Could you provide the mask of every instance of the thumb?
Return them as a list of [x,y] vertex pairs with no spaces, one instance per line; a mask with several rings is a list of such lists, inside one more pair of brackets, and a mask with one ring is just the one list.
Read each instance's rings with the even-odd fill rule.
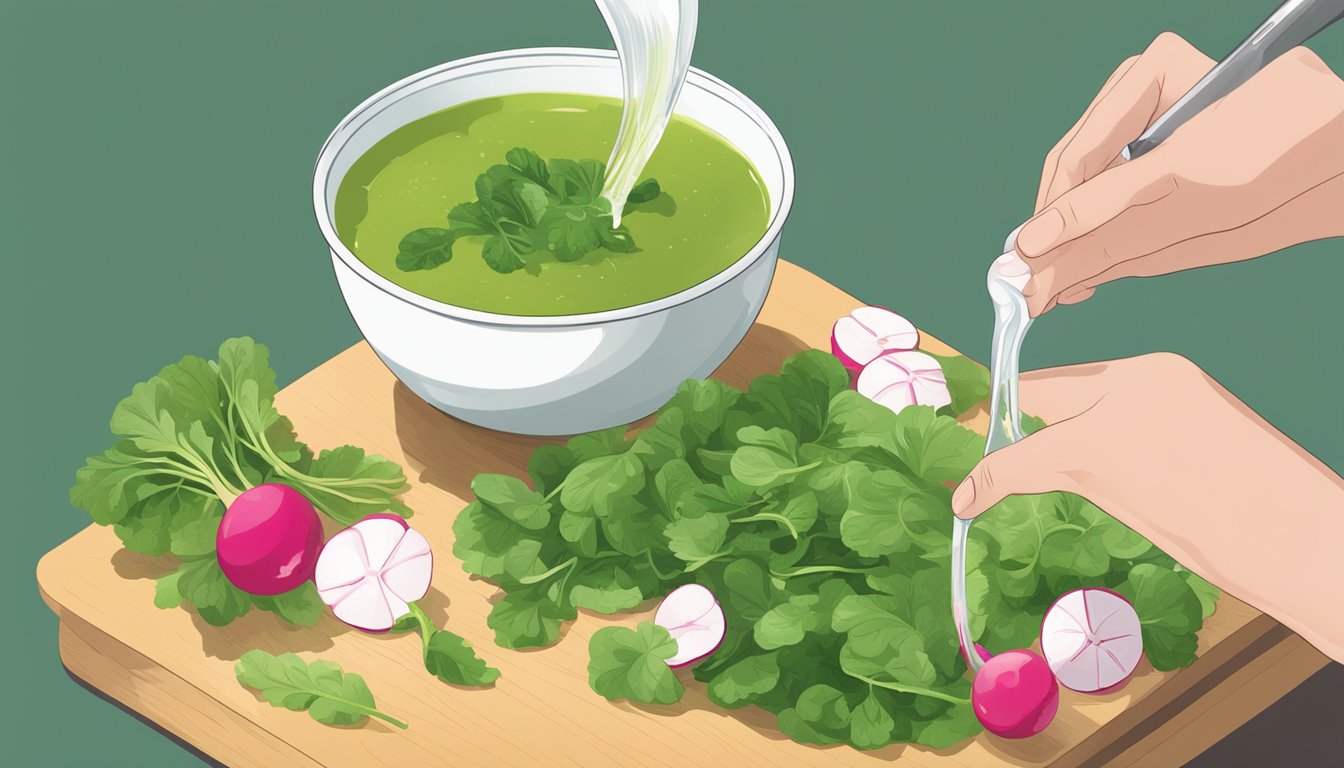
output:
[[1007,496],[1077,490],[1070,470],[1078,450],[1072,439],[1073,430],[1068,421],[1036,432],[1019,442],[1001,448],[983,459],[955,490],[951,501],[954,514],[963,519],[972,519],[985,512]]

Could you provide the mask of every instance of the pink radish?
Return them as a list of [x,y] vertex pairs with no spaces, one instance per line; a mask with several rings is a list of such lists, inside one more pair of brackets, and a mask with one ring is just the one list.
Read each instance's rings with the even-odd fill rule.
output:
[[972,707],[981,724],[992,733],[1005,738],[1025,738],[1039,733],[1049,725],[1058,710],[1058,685],[1049,666],[1043,658],[1028,650],[1013,650],[991,657],[976,675],[972,687]]
[[893,351],[916,349],[919,337],[916,328],[905,318],[884,308],[868,306],[856,309],[835,323],[831,337],[832,352],[849,370],[857,372],[882,354]]
[[856,386],[859,393],[897,413],[911,405],[928,405],[936,409],[951,404],[951,399],[943,370],[936,359],[920,351],[899,351],[881,355],[864,367],[858,378]]
[[1047,612],[1042,623],[1041,640],[1042,653],[1061,684],[1070,689],[1086,693],[1107,693],[1116,689],[1129,679],[1142,657],[1143,649],[1140,620],[1130,602],[1118,593],[1103,588],[1085,588],[1071,591],[1057,599]]
[[384,632],[391,628],[398,618],[409,612],[409,604],[423,597],[429,589],[433,561],[429,543],[400,517],[386,513],[370,516],[332,536],[323,548],[318,558],[314,578],[320,597],[341,621],[368,632]]
[[678,645],[677,653],[665,662],[672,668],[685,667],[708,656],[718,649],[724,638],[726,630],[725,618],[721,607],[709,590],[699,584],[689,584],[677,588],[667,595],[656,610],[654,623],[666,629]]
[[311,578],[322,542],[323,533],[319,517],[311,502],[298,491],[286,485],[269,483],[252,487],[241,494],[229,505],[216,531],[216,556],[221,569],[228,580],[239,589],[254,595],[275,595],[290,591]]

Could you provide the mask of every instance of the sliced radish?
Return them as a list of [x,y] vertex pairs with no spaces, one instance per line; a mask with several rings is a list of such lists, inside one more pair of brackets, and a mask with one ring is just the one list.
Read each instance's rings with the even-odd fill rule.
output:
[[884,308],[868,306],[856,309],[847,316],[840,318],[833,327],[831,342],[832,353],[851,371],[858,371],[881,355],[888,352],[915,349],[918,344],[918,332],[912,323],[903,317]]
[[1058,685],[1049,666],[1043,658],[1028,650],[1013,650],[991,657],[976,675],[972,685],[972,706],[978,720],[990,732],[1005,738],[1025,738],[1040,732],[1048,726],[1058,710]]
[[666,629],[678,645],[677,653],[665,662],[672,668],[684,667],[710,655],[719,647],[725,637],[726,623],[722,608],[709,590],[699,584],[688,584],[674,590],[665,597],[656,610],[654,623]]
[[920,351],[901,351],[881,355],[864,367],[858,378],[856,386],[859,393],[897,413],[911,405],[928,405],[936,409],[951,404],[951,399],[943,370],[936,359]]
[[266,596],[288,592],[311,578],[322,542],[323,533],[319,517],[311,502],[298,491],[288,485],[269,483],[247,489],[229,505],[216,531],[216,556],[222,572],[233,585],[250,594]]
[[382,632],[391,628],[397,619],[409,612],[409,604],[421,598],[427,593],[432,573],[432,552],[426,539],[399,517],[385,514],[370,516],[332,536],[323,548],[318,558],[314,578],[320,597],[342,621],[365,631]]
[[1041,648],[1046,660],[1061,684],[1070,689],[1086,693],[1107,693],[1116,689],[1130,678],[1142,657],[1143,649],[1140,620],[1131,603],[1118,593],[1103,588],[1084,588],[1069,592],[1057,599],[1047,612],[1042,623]]

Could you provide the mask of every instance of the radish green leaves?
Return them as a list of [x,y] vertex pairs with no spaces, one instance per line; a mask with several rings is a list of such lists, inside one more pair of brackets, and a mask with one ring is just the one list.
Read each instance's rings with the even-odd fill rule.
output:
[[151,556],[172,555],[178,562],[177,569],[159,579],[154,603],[165,608],[190,603],[209,624],[224,625],[256,608],[274,612],[290,623],[311,625],[323,611],[311,582],[273,598],[247,595],[229,582],[216,561],[215,536],[226,507],[245,490],[267,482],[284,483],[305,495],[322,514],[347,525],[369,514],[388,511],[407,517],[411,511],[397,498],[407,485],[401,466],[349,445],[314,454],[295,436],[291,422],[278,412],[273,401],[278,390],[265,347],[245,337],[225,340],[214,361],[188,355],[134,388],[114,409],[110,429],[120,437],[110,449],[87,460],[69,494],[73,504],[87,510],[94,523],[111,525],[128,550]]
[[[477,199],[459,204],[448,213],[448,227],[426,227],[409,232],[399,243],[396,265],[405,272],[432,269],[451,260],[453,243],[464,237],[482,238],[482,257],[495,272],[508,273],[524,268],[534,254],[549,252],[558,262],[578,261],[599,248],[622,254],[637,249],[626,226],[615,227],[609,202],[600,195],[605,178],[605,164],[595,160],[552,159],[549,163],[527,148],[514,148],[506,153],[506,163],[492,166],[475,179]],[[663,194],[656,180],[647,179],[634,187],[623,212],[629,213]]]
[[[492,580],[505,591],[488,618],[498,644],[512,648],[550,645],[581,608],[612,614],[694,582],[710,590],[728,623],[721,647],[692,667],[711,700],[724,707],[757,706],[775,714],[780,728],[795,740],[870,749],[898,741],[945,748],[981,731],[969,702],[970,686],[949,611],[950,485],[963,479],[983,454],[984,438],[925,405],[894,413],[849,389],[845,368],[828,353],[806,352],[786,360],[779,374],[760,376],[743,392],[716,381],[686,381],[649,426],[632,438],[615,428],[538,449],[529,461],[530,488],[521,480],[483,474],[472,486],[477,498],[456,518],[454,552],[470,573]],[[972,631],[991,652],[1028,646],[1037,637],[1042,616],[1057,594],[1079,587],[1107,587],[1129,595],[1143,622],[1145,648],[1160,669],[1187,664],[1216,593],[1142,538],[1078,496],[1046,494],[1010,498],[980,519],[970,536]],[[667,664],[678,647],[650,623],[635,629],[603,627],[590,642],[590,685],[605,697],[666,704],[681,696],[680,683]],[[979,379],[969,362],[950,381],[954,414],[978,405]]]

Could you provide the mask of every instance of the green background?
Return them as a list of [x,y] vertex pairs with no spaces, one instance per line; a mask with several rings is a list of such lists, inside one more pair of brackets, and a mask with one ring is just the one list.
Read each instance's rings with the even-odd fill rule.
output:
[[[67,501],[66,490],[81,459],[109,444],[106,422],[115,402],[162,364],[189,353],[210,355],[225,336],[251,334],[269,345],[282,382],[290,381],[359,339],[335,286],[310,205],[310,175],[319,145],[348,110],[386,83],[450,59],[505,48],[554,45],[611,47],[592,0],[381,2],[77,2],[5,0],[0,6],[0,52],[4,117],[0,125],[0,207],[4,247],[5,415],[6,581],[4,750],[14,765],[192,765],[196,758],[69,680],[57,659],[56,621],[39,600],[33,574],[39,556],[88,523]],[[1030,214],[1042,156],[1076,118],[1114,66],[1164,30],[1176,31],[1216,58],[1230,50],[1276,3],[1220,0],[1100,2],[802,2],[711,0],[703,3],[694,63],[738,86],[772,115],[791,146],[797,167],[797,196],[781,253],[870,303],[889,305],[970,355],[986,360],[991,316],[983,285],[984,271],[1010,229]],[[1344,284],[1344,241],[1309,244],[1255,262],[1109,286],[1085,304],[1059,310],[1037,325],[1025,353],[1027,368],[1170,349],[1187,355],[1335,470],[1343,470],[1339,286]],[[1321,704],[1293,717],[1299,729],[1264,734],[1286,765],[1306,734],[1300,723]],[[1344,70],[1344,27],[1312,45],[1338,71]]]

